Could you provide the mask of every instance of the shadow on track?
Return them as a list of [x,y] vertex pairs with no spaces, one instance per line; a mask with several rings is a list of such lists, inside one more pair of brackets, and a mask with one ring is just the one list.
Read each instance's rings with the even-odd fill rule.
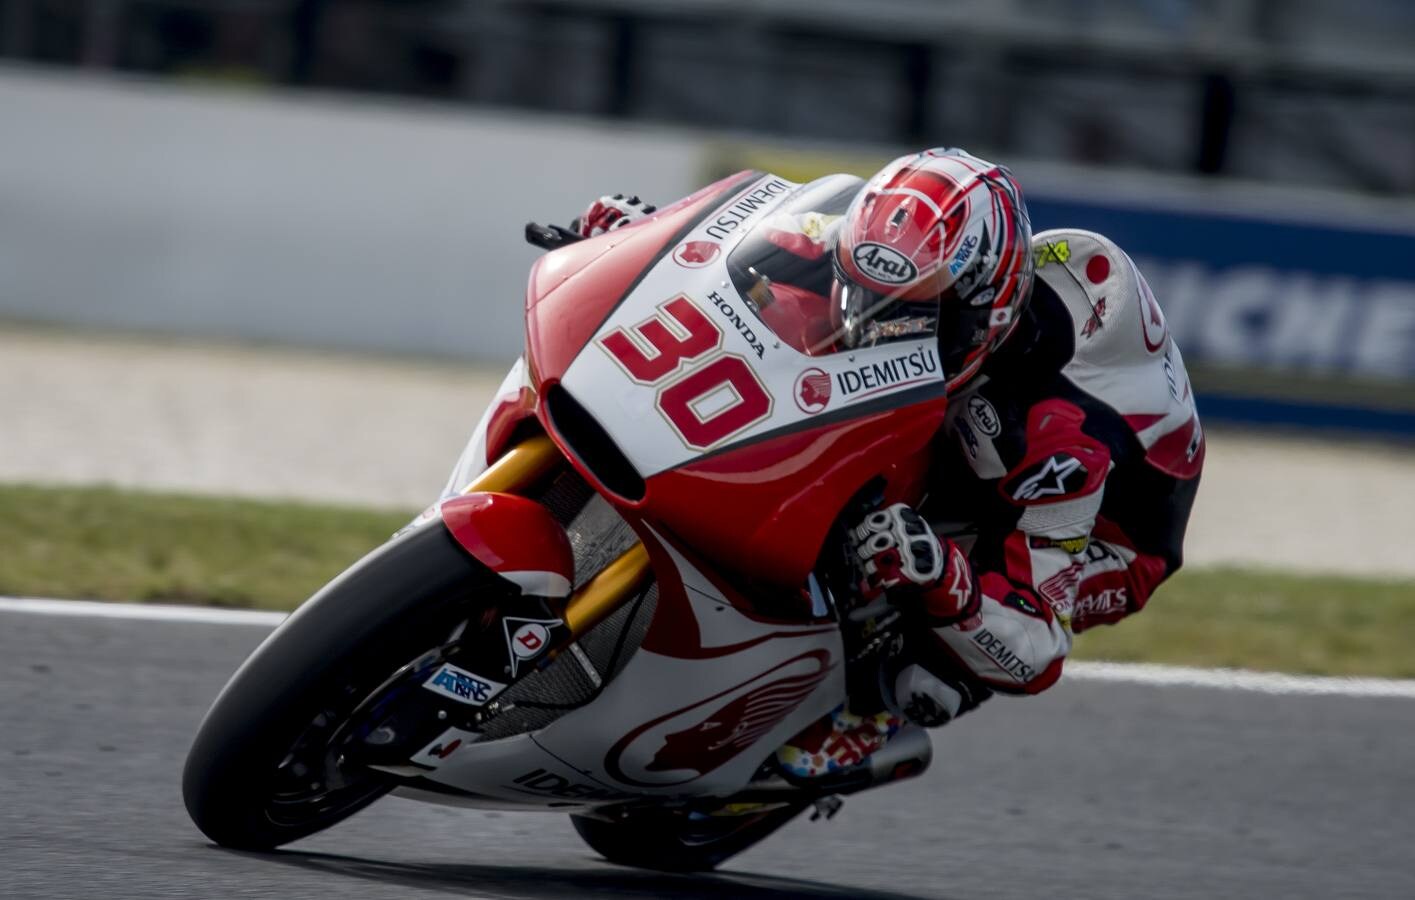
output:
[[660,898],[669,896],[691,900],[716,900],[725,896],[740,900],[784,900],[788,898],[819,898],[823,900],[922,900],[918,895],[847,888],[807,880],[726,872],[685,875],[615,867],[605,862],[600,869],[386,862],[331,854],[284,851],[260,853],[226,852],[317,872],[369,880],[409,888],[441,891],[460,895],[484,891],[509,900],[578,900],[586,896],[606,896]]

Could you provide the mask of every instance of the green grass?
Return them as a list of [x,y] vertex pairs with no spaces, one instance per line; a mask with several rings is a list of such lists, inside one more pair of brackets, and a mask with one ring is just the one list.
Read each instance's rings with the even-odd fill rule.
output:
[[1313,577],[1226,568],[1182,570],[1160,587],[1144,611],[1115,625],[1092,629],[1077,637],[1074,654],[1077,658],[1155,662],[1214,667],[1229,667],[1316,674],[1415,677],[1415,582],[1365,580],[1331,576]]
[[[413,513],[92,489],[0,485],[0,594],[290,609],[409,520]],[[1376,581],[1339,577],[1305,577],[1235,569],[1184,570],[1160,589],[1147,609],[1117,626],[1097,628],[1077,637],[1075,658],[1234,667],[1299,673],[1415,677],[1415,582]]]
[[61,488],[0,485],[0,594],[212,605],[283,610],[294,607],[339,572],[405,524],[413,513],[122,491],[105,488]]

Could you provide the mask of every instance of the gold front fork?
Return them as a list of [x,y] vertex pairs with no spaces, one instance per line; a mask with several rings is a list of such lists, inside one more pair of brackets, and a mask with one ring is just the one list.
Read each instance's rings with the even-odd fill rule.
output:
[[[566,625],[577,639],[610,615],[632,596],[647,580],[650,574],[649,554],[643,544],[639,541],[572,593],[567,602],[564,614]],[[540,433],[509,449],[470,484],[463,493],[483,492],[514,493],[527,489],[562,462],[560,452],[548,436]]]
[[650,573],[649,555],[642,542],[638,542],[579,588],[570,596],[565,613],[566,625],[577,638],[610,615],[635,594],[647,580]]
[[558,450],[547,435],[539,434],[509,449],[477,477],[463,492],[517,493],[528,488],[537,480],[550,472],[562,459]]

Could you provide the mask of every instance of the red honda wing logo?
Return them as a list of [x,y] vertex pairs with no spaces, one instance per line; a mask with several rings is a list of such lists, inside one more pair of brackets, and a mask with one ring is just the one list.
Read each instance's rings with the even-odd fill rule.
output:
[[715,242],[707,241],[690,241],[677,246],[672,255],[673,260],[679,265],[686,268],[702,268],[712,263],[718,256],[720,252],[720,245]]
[[[833,666],[828,651],[819,649],[802,654],[689,707],[666,714],[635,729],[612,748],[605,762],[608,773],[624,783],[648,786],[667,786],[691,781],[721,767],[757,741],[794,711],[824,680]],[[693,773],[675,781],[660,782],[635,778],[623,771],[626,766],[652,772],[678,772]],[[633,759],[649,756],[646,762],[634,763]]]
[[831,395],[831,380],[828,374],[817,368],[811,368],[803,371],[797,378],[795,389],[795,397],[798,408],[807,413],[819,413],[828,406]]

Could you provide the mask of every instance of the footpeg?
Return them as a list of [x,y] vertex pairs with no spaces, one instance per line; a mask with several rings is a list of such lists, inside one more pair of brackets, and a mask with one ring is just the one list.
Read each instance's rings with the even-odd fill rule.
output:
[[829,822],[840,810],[844,804],[844,800],[837,796],[831,795],[813,801],[814,808],[809,821],[819,821],[822,817]]

